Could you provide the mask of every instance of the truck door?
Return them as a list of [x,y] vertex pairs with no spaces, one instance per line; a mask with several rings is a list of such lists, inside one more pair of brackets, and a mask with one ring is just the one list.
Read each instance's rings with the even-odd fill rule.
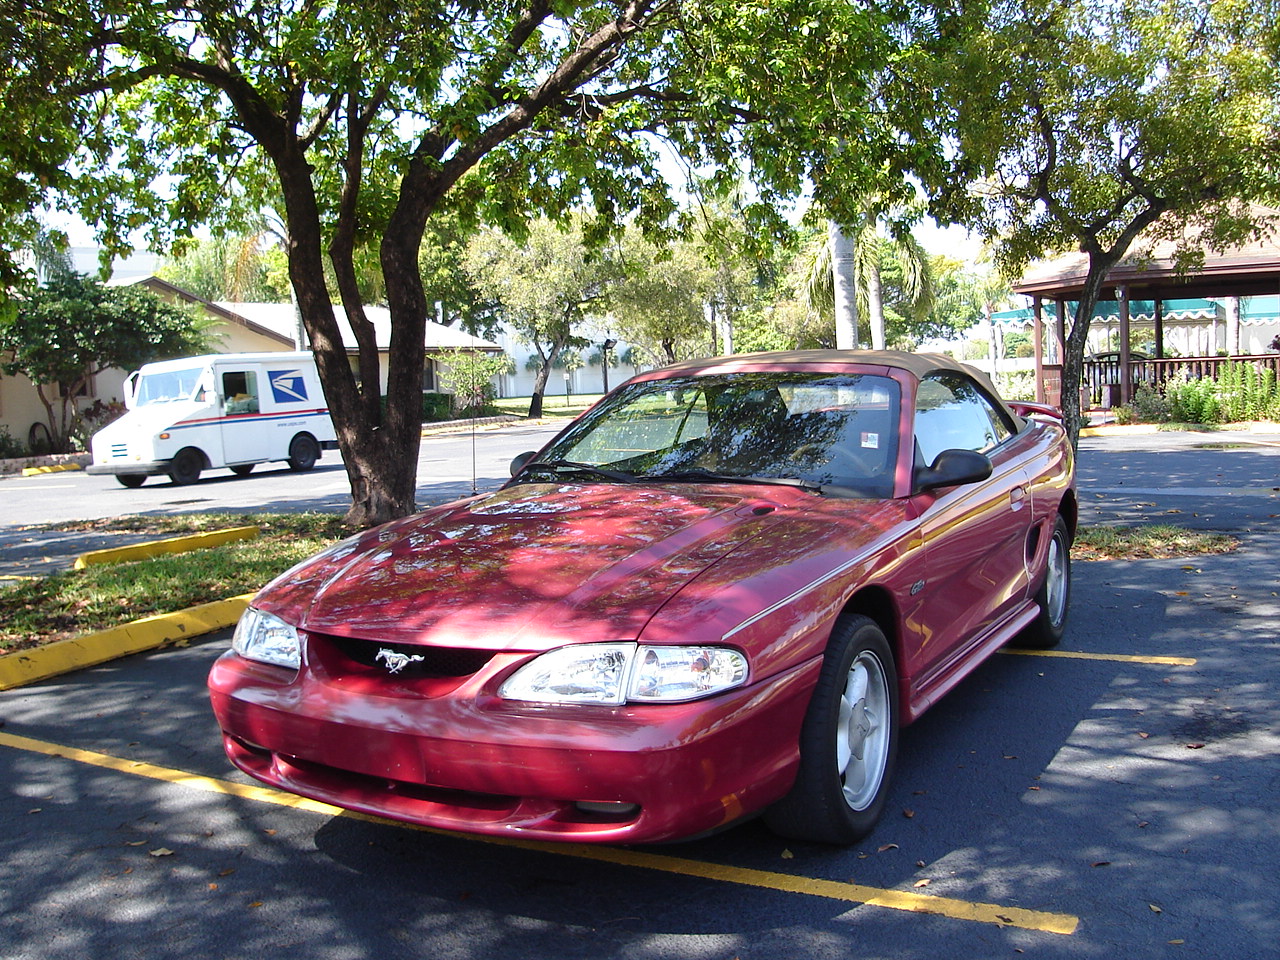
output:
[[260,378],[255,369],[222,369],[219,374],[219,390],[223,400],[223,417],[221,423],[225,460],[227,464],[264,461],[269,457],[270,425],[263,417]]

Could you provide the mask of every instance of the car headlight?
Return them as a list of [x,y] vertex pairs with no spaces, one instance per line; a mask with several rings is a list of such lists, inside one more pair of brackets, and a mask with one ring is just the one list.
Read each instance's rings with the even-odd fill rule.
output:
[[237,622],[232,641],[232,648],[237,654],[248,659],[295,669],[300,668],[300,644],[296,629],[273,615],[248,607]]
[[745,655],[733,649],[709,646],[652,646],[629,643],[597,643],[562,647],[541,655],[515,672],[500,688],[499,695],[507,699],[538,702],[618,705],[627,702],[667,703],[689,701],[727,690],[747,682],[748,666]]

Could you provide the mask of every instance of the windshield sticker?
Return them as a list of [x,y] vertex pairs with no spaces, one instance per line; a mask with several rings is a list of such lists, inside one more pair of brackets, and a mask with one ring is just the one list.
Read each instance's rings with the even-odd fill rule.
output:
[[862,432],[861,437],[861,447],[868,449],[878,449],[880,445],[880,437],[879,433],[873,432]]

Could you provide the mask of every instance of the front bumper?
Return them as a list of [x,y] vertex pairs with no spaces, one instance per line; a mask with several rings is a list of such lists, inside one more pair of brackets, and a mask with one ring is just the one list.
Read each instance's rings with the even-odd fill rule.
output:
[[85,473],[92,475],[103,475],[118,476],[122,475],[149,476],[166,475],[172,467],[171,461],[123,461],[115,462],[94,463],[87,467]]
[[627,843],[673,840],[712,831],[762,809],[785,793],[794,779],[800,728],[819,666],[816,659],[765,681],[705,700],[681,704],[610,707],[513,703],[484,692],[495,687],[477,677],[441,695],[424,696],[388,677],[375,684],[338,682],[308,668],[291,677],[288,672],[227,653],[214,664],[209,680],[212,703],[230,760],[249,775],[294,793],[361,812],[454,831],[564,841]]

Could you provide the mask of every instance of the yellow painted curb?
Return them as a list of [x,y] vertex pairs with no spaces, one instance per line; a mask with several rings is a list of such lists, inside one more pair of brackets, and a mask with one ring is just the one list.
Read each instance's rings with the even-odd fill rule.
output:
[[1106,424],[1097,426],[1081,428],[1080,436],[1111,436],[1144,435],[1154,434],[1160,432],[1155,425],[1145,424],[1123,425]]
[[259,526],[243,526],[223,530],[171,538],[127,546],[87,552],[79,556],[73,564],[73,569],[82,569],[89,565],[114,563],[151,557],[163,554],[179,553],[202,548],[212,547],[239,540],[254,539],[260,535]]
[[79,464],[71,463],[73,464],[54,465],[24,468],[21,472],[23,477],[28,477],[41,474],[79,470],[84,468]]
[[254,594],[244,595],[204,604],[175,613],[152,616],[103,631],[53,643],[35,649],[18,651],[0,657],[0,690],[6,690],[136,653],[157,648],[234,625]]

